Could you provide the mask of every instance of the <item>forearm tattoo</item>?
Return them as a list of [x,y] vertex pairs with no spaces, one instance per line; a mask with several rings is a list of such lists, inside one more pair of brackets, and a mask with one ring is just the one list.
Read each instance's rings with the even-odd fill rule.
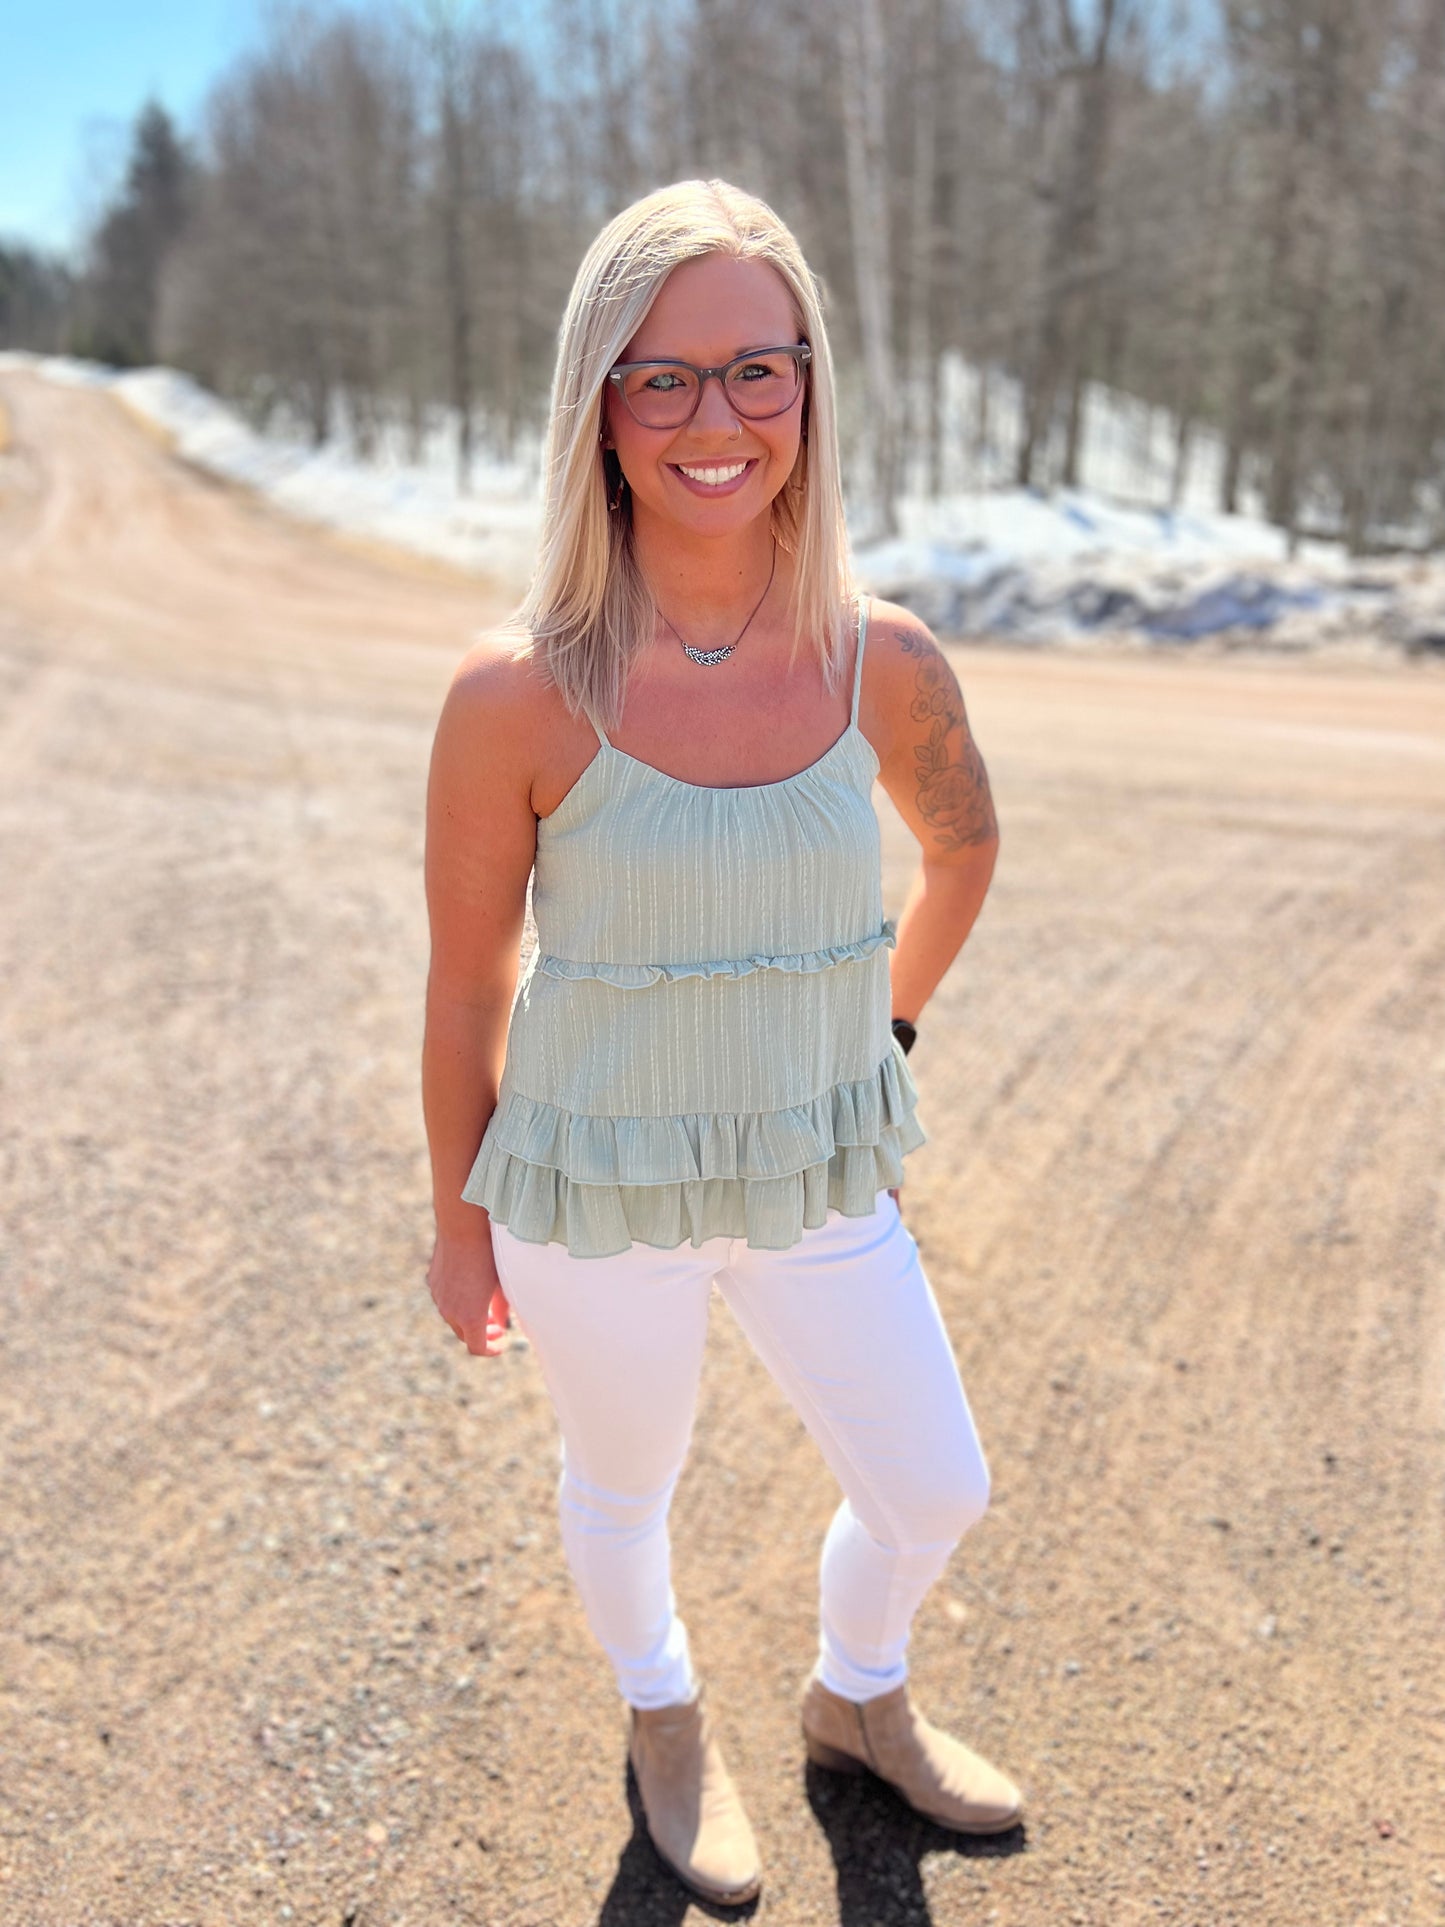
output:
[[[931,827],[939,850],[954,851],[993,840],[998,830],[985,766],[969,729],[961,691],[947,661],[932,640],[905,634],[901,639],[904,652],[916,659],[915,695],[909,712],[915,722],[929,724],[927,742],[915,744],[919,813]],[[949,739],[956,730],[962,736],[958,754],[950,755]]]

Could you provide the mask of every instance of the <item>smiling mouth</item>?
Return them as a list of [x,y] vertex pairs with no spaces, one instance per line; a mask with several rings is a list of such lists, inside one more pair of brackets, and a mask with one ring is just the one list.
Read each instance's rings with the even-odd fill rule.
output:
[[735,481],[753,464],[751,460],[726,464],[698,465],[670,464],[680,473],[695,483],[706,486],[719,487]]

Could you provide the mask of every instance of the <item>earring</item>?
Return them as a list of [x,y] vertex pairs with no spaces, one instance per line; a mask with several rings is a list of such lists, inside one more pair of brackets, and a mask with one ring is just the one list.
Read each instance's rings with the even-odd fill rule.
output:
[[[624,492],[627,486],[625,476],[621,475],[619,463],[619,476],[615,491],[609,492],[608,505],[609,512],[616,512],[620,507]],[[607,452],[611,452],[613,445],[607,442],[604,430],[599,432],[598,441],[604,452],[604,473]]]

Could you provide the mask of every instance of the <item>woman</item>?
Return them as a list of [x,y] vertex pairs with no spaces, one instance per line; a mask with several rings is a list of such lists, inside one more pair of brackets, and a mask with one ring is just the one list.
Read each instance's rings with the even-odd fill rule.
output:
[[[819,1654],[800,1714],[808,1757],[828,1768],[875,1771],[917,1809],[962,1832],[998,1832],[1017,1821],[1021,1796],[1006,1776],[918,1716],[907,1693],[906,1642],[916,1607],[988,1500],[988,1473],[943,1323],[897,1202],[904,1153],[925,1141],[906,1058],[919,1014],[968,934],[989,884],[998,839],[987,783],[954,676],[926,627],[903,609],[854,594],[843,514],[831,362],[816,286],[792,235],[767,205],[718,180],[660,189],[617,215],[585,255],[559,335],[540,558],[516,628],[477,647],[459,667],[438,725],[429,788],[426,875],[433,941],[422,1074],[438,1233],[428,1283],[440,1314],[475,1356],[498,1355],[512,1314],[532,1344],[559,1418],[561,1537],[585,1610],[629,1708],[629,1757],[654,1845],[687,1885],[717,1902],[749,1899],[761,1885],[753,1832],[720,1753],[670,1584],[667,1508],[688,1446],[713,1283],[817,1441],[845,1493],[822,1547]],[[883,918],[875,776],[921,844],[922,865],[897,927]],[[540,946],[516,984],[528,881]]]

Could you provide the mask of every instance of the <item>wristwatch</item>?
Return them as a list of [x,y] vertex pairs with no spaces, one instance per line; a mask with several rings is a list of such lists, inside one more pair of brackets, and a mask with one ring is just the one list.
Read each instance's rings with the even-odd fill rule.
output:
[[916,1026],[906,1018],[892,1018],[892,1033],[901,1045],[905,1056],[910,1052],[916,1038]]

